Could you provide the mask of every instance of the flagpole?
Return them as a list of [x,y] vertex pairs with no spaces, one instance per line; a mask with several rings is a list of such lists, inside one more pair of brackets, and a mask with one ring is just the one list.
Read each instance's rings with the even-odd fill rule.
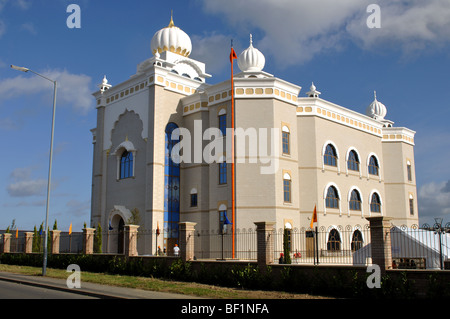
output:
[[231,40],[231,54],[230,58],[231,64],[231,155],[232,161],[231,165],[232,173],[231,171],[232,185],[232,243],[232,258],[235,259],[235,226],[236,222],[235,217],[235,168],[234,135],[235,124],[234,95],[234,81],[233,74],[234,76],[233,68],[235,55],[233,47],[233,40]]

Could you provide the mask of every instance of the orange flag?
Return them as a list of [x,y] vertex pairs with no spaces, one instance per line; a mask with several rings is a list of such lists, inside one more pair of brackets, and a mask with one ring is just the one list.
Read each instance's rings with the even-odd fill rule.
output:
[[234,62],[233,61],[233,59],[237,59],[237,56],[234,49],[232,48],[234,47],[231,47],[230,58],[230,63]]
[[69,227],[69,235],[73,234],[72,233],[72,222]]
[[312,217],[310,225],[310,228],[313,229],[313,226],[315,225],[312,225],[316,222],[317,224],[317,217],[316,206],[315,206]]
[[16,233],[15,237],[18,238],[18,229],[16,229]]

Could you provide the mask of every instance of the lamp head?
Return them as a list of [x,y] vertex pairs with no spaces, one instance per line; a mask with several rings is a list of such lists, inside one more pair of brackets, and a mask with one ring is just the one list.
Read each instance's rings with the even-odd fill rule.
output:
[[15,65],[11,65],[11,67],[12,69],[24,72],[28,72],[29,70],[28,68],[16,66]]

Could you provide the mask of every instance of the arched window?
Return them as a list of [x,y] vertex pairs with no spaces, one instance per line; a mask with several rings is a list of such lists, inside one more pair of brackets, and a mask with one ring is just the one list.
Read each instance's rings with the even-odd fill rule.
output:
[[373,193],[371,197],[370,208],[371,212],[381,213],[381,201],[379,196],[377,193]]
[[283,154],[290,154],[290,132],[288,127],[287,126],[283,126],[282,131],[282,150]]
[[221,109],[218,114],[219,126],[220,131],[221,131],[223,136],[226,136],[227,120],[227,118],[226,109]]
[[128,178],[133,176],[133,155],[132,153],[125,150],[122,154],[121,156],[120,163],[120,179],[123,179]]
[[379,165],[378,161],[375,156],[372,155],[369,160],[369,164],[368,168],[369,174],[378,176],[379,174]]
[[326,207],[329,208],[339,208],[339,198],[337,189],[333,186],[330,186],[327,191],[326,200]]
[[359,171],[359,167],[360,163],[359,158],[355,150],[351,150],[349,153],[348,157],[347,166],[349,170],[358,171]]
[[413,216],[414,214],[414,198],[412,194],[409,195],[409,199],[410,215]]
[[227,184],[227,163],[225,162],[221,162],[223,163],[219,163],[219,184]]
[[329,234],[327,244],[327,250],[332,251],[339,251],[341,246],[341,241],[339,233],[336,229],[332,229]]
[[351,247],[352,252],[354,252],[360,249],[363,245],[362,235],[361,231],[357,230],[355,230],[352,236]]
[[287,173],[285,173],[283,179],[283,186],[284,198],[284,202],[290,203],[291,201],[291,178],[289,174]]
[[351,191],[349,206],[350,210],[354,210],[361,211],[361,198],[359,192],[355,189]]
[[334,146],[330,144],[329,143],[326,147],[324,155],[324,164],[326,165],[333,166],[337,166],[337,154],[336,150]]

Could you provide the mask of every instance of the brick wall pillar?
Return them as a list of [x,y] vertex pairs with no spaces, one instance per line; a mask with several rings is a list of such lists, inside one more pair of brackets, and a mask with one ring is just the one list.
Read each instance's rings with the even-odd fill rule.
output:
[[266,265],[273,263],[274,257],[274,244],[273,231],[275,222],[256,222],[254,223],[257,227],[256,231],[257,233],[257,262],[260,270],[266,269]]
[[392,218],[384,217],[366,217],[370,224],[371,243],[372,259],[372,263],[378,265],[383,273],[387,269],[392,269],[391,235],[390,231]]
[[54,254],[59,254],[60,250],[60,235],[61,231],[59,230],[50,230],[50,234],[51,244],[50,242],[51,248],[51,253]]
[[3,236],[3,253],[8,253],[10,252],[11,240],[11,234],[9,233],[4,233]]
[[34,233],[32,232],[25,232],[24,252],[25,253],[27,254],[32,253],[32,248]]
[[124,252],[125,256],[136,256],[138,255],[137,246],[137,235],[139,226],[137,225],[125,225],[124,228]]
[[196,223],[192,222],[180,222],[179,225],[179,236],[180,256],[183,261],[193,260],[194,256],[194,235],[195,227]]
[[93,254],[94,248],[93,250],[94,244],[94,236],[95,228],[83,228],[83,253],[86,254]]

